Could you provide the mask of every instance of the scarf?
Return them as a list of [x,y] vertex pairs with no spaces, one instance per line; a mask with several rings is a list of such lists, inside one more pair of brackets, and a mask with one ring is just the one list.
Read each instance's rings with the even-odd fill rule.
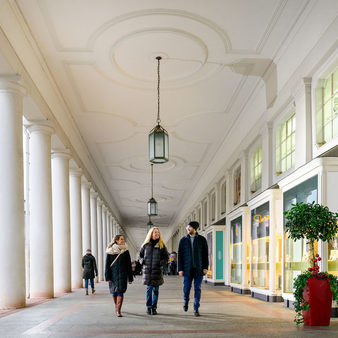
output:
[[128,250],[128,248],[126,244],[124,245],[117,245],[116,243],[111,246],[112,247],[107,247],[106,252],[108,254],[114,255],[119,254],[121,254]]
[[154,248],[159,241],[159,239],[154,240],[154,239],[151,238],[150,240],[150,244],[151,243]]

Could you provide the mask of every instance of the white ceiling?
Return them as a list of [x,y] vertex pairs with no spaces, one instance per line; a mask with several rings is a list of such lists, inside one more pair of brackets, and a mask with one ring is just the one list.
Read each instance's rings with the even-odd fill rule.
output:
[[[144,240],[146,221],[146,203],[150,196],[150,166],[148,160],[148,133],[156,123],[157,93],[156,55],[162,56],[161,67],[161,119],[170,136],[170,163],[154,166],[154,196],[159,204],[159,216],[152,221],[162,227],[171,227],[183,220],[176,217],[205,172],[213,163],[213,158],[257,88],[265,83],[264,74],[269,67],[274,70],[276,56],[287,46],[288,38],[293,31],[299,29],[301,14],[313,7],[313,1],[259,0],[165,0],[56,0],[17,0],[17,4],[64,100],[113,198],[121,217],[123,226],[133,231],[128,231],[137,246]],[[265,108],[271,107],[277,91],[276,82],[267,87],[267,98],[264,93]],[[252,109],[249,120],[257,123],[263,112]]]

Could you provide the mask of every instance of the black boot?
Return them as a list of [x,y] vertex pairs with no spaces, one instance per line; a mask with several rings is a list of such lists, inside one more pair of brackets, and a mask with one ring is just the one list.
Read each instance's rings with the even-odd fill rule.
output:
[[147,308],[146,314],[147,313],[149,315],[151,315],[151,313],[152,315],[151,308]]
[[157,315],[157,310],[154,308],[152,308],[152,315]]

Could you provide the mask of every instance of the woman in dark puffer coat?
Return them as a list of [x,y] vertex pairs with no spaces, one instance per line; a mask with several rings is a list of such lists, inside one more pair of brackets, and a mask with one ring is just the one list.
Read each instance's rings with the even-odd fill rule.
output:
[[144,242],[139,253],[140,262],[143,266],[143,284],[147,285],[146,300],[147,314],[157,315],[157,306],[159,294],[159,286],[164,283],[163,276],[163,267],[168,261],[169,255],[166,247],[162,239],[159,228],[155,227],[150,229]]
[[114,300],[115,306],[115,310],[118,317],[122,317],[121,310],[124,294],[127,289],[127,281],[131,284],[133,280],[133,276],[130,256],[127,245],[126,246],[125,241],[123,235],[116,235],[113,241],[108,246],[106,250],[107,255],[106,259],[105,270],[105,277],[109,284],[109,288]]

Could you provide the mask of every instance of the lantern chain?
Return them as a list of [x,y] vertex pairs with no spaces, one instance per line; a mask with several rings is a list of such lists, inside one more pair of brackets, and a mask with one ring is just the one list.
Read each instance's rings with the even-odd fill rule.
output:
[[158,105],[157,122],[159,126],[161,121],[160,118],[160,61],[162,58],[160,56],[156,57],[156,58],[158,62],[157,73],[158,77],[157,90],[158,101]]

